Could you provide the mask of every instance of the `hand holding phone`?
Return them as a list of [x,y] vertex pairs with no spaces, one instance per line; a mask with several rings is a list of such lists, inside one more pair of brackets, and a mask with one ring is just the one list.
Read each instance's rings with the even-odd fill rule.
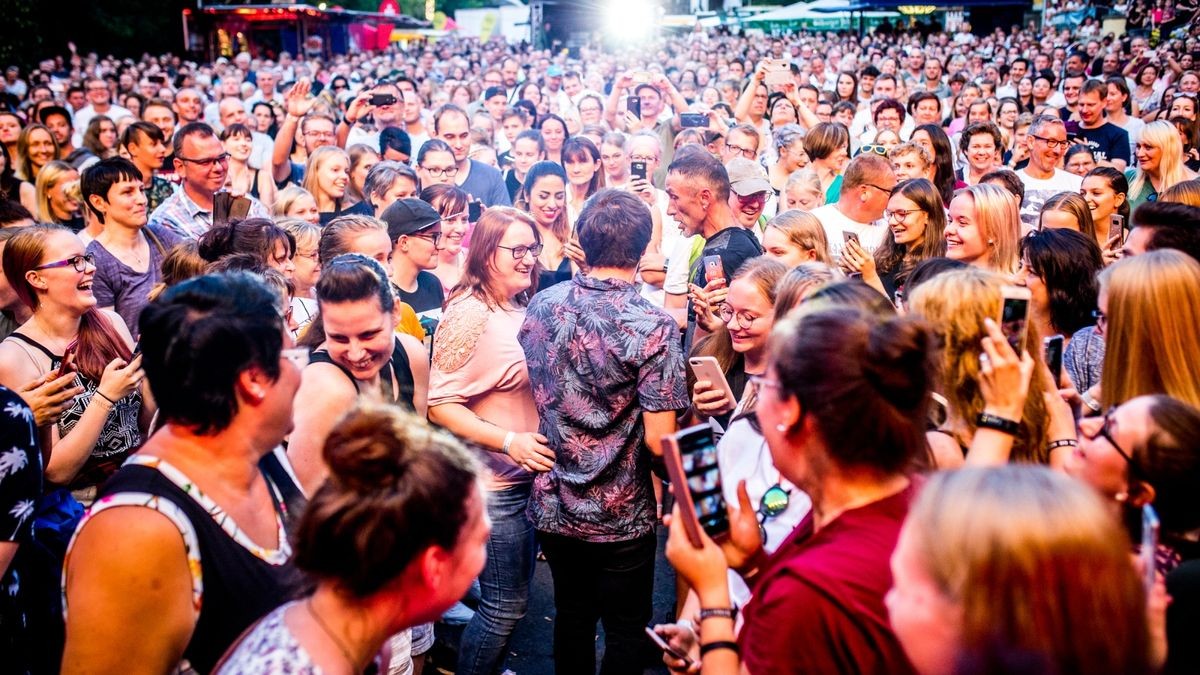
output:
[[696,548],[703,548],[702,532],[715,539],[727,535],[730,527],[722,486],[716,445],[712,427],[706,423],[685,429],[663,439],[664,458],[671,480],[672,490],[677,502],[679,516],[689,541]]
[[1064,348],[1065,339],[1063,335],[1055,335],[1044,338],[1043,343],[1045,355],[1045,361],[1054,379],[1056,386],[1060,383],[1062,376]]
[[[689,358],[689,363],[696,377],[697,382],[706,381],[710,383],[711,387],[702,391],[697,387],[693,397],[703,397],[703,402],[694,403],[694,407],[700,412],[711,416],[721,414],[733,410],[738,402],[729,383],[716,358],[712,356],[696,356]],[[714,398],[713,393],[718,394]],[[700,408],[702,404],[705,409]]]
[[632,178],[639,179],[645,181],[647,177],[647,166],[645,161],[632,161],[630,165],[630,173]]
[[1028,325],[1028,318],[1031,301],[1031,291],[1026,287],[1006,285],[1002,287],[1002,308],[1000,320],[1001,329],[1013,350],[1019,356],[1025,349]]
[[1160,522],[1155,510],[1151,504],[1145,504],[1141,509],[1141,541],[1139,553],[1143,568],[1144,582],[1147,593],[1154,587],[1156,571],[1156,551],[1159,540]]
[[58,378],[76,371],[75,357],[75,353],[78,347],[78,340],[73,340],[66,348],[55,377]]
[[641,119],[641,105],[639,96],[628,96],[626,107],[627,111],[637,118]]
[[468,206],[468,222],[474,223],[479,220],[484,210],[481,202],[477,201],[471,201]]
[[706,281],[710,283],[719,279],[723,281],[726,279],[722,259],[717,255],[703,256],[702,262],[704,267]]
[[[649,627],[645,627],[646,634],[664,654],[682,663],[667,665],[685,669],[690,668],[694,662],[681,650],[671,646],[663,636],[660,636],[656,630]],[[673,625],[659,627],[665,630],[670,629],[680,634],[687,629],[681,626]],[[694,642],[694,632],[686,638],[690,641]]]

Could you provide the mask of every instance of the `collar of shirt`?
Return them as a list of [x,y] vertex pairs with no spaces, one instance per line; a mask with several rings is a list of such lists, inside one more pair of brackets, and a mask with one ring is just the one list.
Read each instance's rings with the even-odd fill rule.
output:
[[584,288],[591,290],[603,291],[626,290],[636,291],[634,286],[631,282],[613,278],[603,279],[596,278],[585,274],[576,274],[573,279],[573,283]]

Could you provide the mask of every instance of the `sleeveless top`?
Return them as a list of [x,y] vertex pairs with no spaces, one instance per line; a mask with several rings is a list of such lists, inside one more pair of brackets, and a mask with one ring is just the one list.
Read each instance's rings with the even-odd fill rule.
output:
[[[73,491],[101,484],[120,467],[125,458],[143,442],[139,421],[142,404],[142,393],[136,389],[128,395],[118,400],[110,411],[97,441],[84,465],[65,487]],[[84,388],[84,392],[75,398],[71,405],[60,417],[57,426],[61,438],[67,436],[80,420],[98,390],[99,383],[88,378],[76,370],[74,384]],[[10,337],[34,348],[46,355],[50,361],[50,369],[58,369],[63,357],[52,353],[49,349],[20,332],[13,332]]]
[[[160,458],[135,454],[102,488],[96,502],[80,523],[76,536],[97,513],[113,507],[137,506],[155,509],[172,522],[182,537],[192,578],[192,599],[197,622],[184,652],[180,670],[188,666],[202,673],[211,671],[222,655],[248,627],[275,608],[294,597],[302,587],[301,577],[289,562],[292,555],[285,530],[282,494],[277,484],[263,473],[275,508],[279,548],[271,551],[254,544],[219,506],[205,495],[185,474]],[[70,610],[64,597],[64,615]],[[71,563],[69,548],[65,567]]]
[[[415,393],[415,383],[406,351],[398,340],[394,340],[392,355],[379,374],[385,402],[393,403],[410,412],[415,411],[414,397]],[[333,361],[326,350],[315,350],[310,355],[309,362],[331,364],[338,368],[358,390],[358,382],[348,369]],[[396,390],[393,390],[393,373],[395,377]]]

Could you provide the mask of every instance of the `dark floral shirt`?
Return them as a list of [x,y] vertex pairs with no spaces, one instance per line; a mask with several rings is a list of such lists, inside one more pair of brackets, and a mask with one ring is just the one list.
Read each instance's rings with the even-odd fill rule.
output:
[[31,564],[45,564],[42,559],[28,551],[37,503],[42,494],[42,457],[38,448],[33,413],[23,400],[10,390],[0,387],[0,543],[18,545],[15,556],[0,576],[0,656],[0,671],[8,673],[27,673],[34,655],[29,651],[36,642],[32,638],[26,616],[27,604],[37,594],[31,595],[30,589],[22,590],[22,581],[27,572],[38,578],[44,578],[43,570],[30,569]]
[[151,185],[147,188],[142,189],[148,200],[147,209],[147,213],[152,213],[160,205],[173,195],[176,189],[174,185],[163,177],[157,175],[152,177]]
[[553,469],[536,477],[529,508],[530,518],[537,530],[594,542],[625,541],[653,532],[656,513],[650,473],[650,452],[645,446],[642,413],[680,410],[689,404],[678,328],[670,316],[639,295],[637,287],[627,282],[579,276],[538,293],[529,306],[518,339],[525,353],[534,397],[539,412],[540,428],[557,458]]

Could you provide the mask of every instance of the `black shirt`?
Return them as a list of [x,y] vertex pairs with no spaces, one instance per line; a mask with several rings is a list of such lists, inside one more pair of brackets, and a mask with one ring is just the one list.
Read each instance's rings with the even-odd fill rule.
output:
[[1080,127],[1077,135],[1081,138],[1086,140],[1098,162],[1106,161],[1121,160],[1128,165],[1130,161],[1130,146],[1128,134],[1125,130],[1118,126],[1109,122],[1105,123],[1097,128],[1089,129]]

